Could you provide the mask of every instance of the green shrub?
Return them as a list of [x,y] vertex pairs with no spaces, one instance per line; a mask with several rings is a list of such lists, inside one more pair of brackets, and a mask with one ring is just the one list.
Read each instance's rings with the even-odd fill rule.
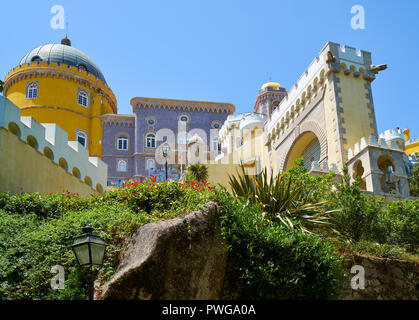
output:
[[236,175],[229,176],[229,183],[235,197],[250,203],[260,205],[263,210],[263,214],[272,221],[280,223],[285,227],[291,230],[297,228],[304,232],[312,232],[328,225],[328,216],[329,212],[326,209],[330,203],[327,201],[311,203],[312,193],[308,186],[303,184],[297,175],[290,172],[278,175],[274,177],[272,172],[268,175],[266,167],[261,173],[254,175],[247,175],[243,167],[241,167],[241,172]]
[[419,200],[403,199],[405,200],[389,202],[385,210],[380,214],[378,223],[380,232],[378,239],[381,243],[388,243],[402,246],[412,252],[417,252],[419,249]]
[[165,212],[167,208],[171,208],[170,215],[176,215],[200,208],[206,204],[210,200],[214,197],[213,191],[208,182],[200,183],[196,181],[192,182],[185,182],[169,181],[162,183],[158,183],[148,180],[140,182],[130,180],[123,188],[107,192],[104,197],[104,201],[110,202],[117,201],[126,205],[134,211],[143,210],[148,213],[158,216]]
[[412,171],[412,175],[413,176],[409,177],[409,183],[410,195],[412,196],[419,197],[419,165],[415,165],[415,166]]
[[354,243],[349,244],[345,244],[339,243],[339,249],[345,252],[349,253],[365,255],[373,256],[383,258],[400,259],[404,259],[406,256],[406,251],[403,249],[397,246],[389,244],[381,244],[370,241],[365,240],[361,240]]
[[116,204],[112,206],[104,206],[76,212],[70,212],[57,219],[40,220],[35,214],[31,213],[24,215],[6,213],[0,210],[0,219],[2,227],[0,231],[0,299],[46,299],[55,297],[56,293],[51,290],[49,281],[53,277],[50,273],[51,267],[55,265],[62,265],[67,273],[73,272],[76,265],[74,254],[68,247],[73,241],[75,236],[81,233],[81,228],[86,225],[91,225],[99,235],[109,243],[106,260],[101,269],[102,276],[113,272],[120,243],[124,236],[129,235],[135,228],[144,223],[151,221],[151,217],[145,213],[138,212],[134,213],[128,209]]
[[332,189],[333,185],[333,181],[337,174],[332,171],[332,172],[326,174],[311,176],[308,169],[304,166],[304,162],[303,158],[300,158],[295,161],[295,165],[288,170],[284,173],[287,179],[291,179],[296,186],[302,186],[303,191],[306,195],[307,201],[313,203],[331,200]]
[[229,248],[228,266],[225,293],[227,299],[331,299],[339,297],[345,278],[345,273],[342,267],[342,257],[337,254],[328,243],[316,236],[288,230],[278,224],[263,218],[261,207],[254,205],[246,205],[242,202],[233,199],[227,195],[220,192],[219,196],[225,216],[222,225],[222,231]]
[[[86,198],[67,193],[46,195],[32,194],[11,195],[0,193],[0,299],[83,299],[88,296],[84,284],[86,273],[78,267],[73,252],[68,246],[72,244],[76,235],[80,234],[82,226],[91,225],[96,233],[110,245],[107,249],[106,259],[99,270],[99,277],[105,280],[112,276],[117,265],[124,238],[130,235],[142,224],[162,220],[200,208],[215,196],[210,187],[197,186],[193,184],[179,184],[175,182],[159,183],[148,181],[143,183],[131,182],[125,187],[101,195]],[[50,281],[53,276],[50,272],[53,265],[60,265],[64,267],[67,279],[65,290],[52,291]]]
[[79,196],[77,193],[75,194],[66,191],[60,194],[54,194],[42,195],[38,193],[32,193],[12,194],[8,192],[0,193],[0,208],[6,212],[22,214],[33,213],[42,218],[51,217],[57,217],[66,212],[72,210],[81,210],[89,208],[91,204],[91,198]]
[[332,213],[332,221],[334,228],[342,234],[346,238],[356,242],[362,239],[372,239],[376,237],[374,235],[377,231],[377,216],[381,213],[383,204],[381,200],[378,200],[371,196],[364,194],[359,187],[359,182],[358,180],[351,184],[347,169],[345,166],[342,182],[336,185],[337,191],[332,194],[333,204],[332,202],[332,208],[340,209],[342,210]]

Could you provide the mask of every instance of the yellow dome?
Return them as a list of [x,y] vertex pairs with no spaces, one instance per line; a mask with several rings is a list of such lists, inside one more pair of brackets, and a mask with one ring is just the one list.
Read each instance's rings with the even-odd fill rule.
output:
[[263,90],[267,87],[272,87],[270,88],[277,89],[282,88],[282,87],[279,83],[270,81],[266,83],[261,87],[261,90]]

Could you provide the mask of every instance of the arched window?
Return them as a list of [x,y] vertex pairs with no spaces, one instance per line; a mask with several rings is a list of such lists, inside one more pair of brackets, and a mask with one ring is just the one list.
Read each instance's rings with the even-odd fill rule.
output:
[[154,118],[147,118],[146,121],[149,126],[151,126],[155,125],[156,121]]
[[146,147],[149,148],[155,148],[156,146],[156,141],[155,134],[151,133],[150,133],[146,135]]
[[117,171],[123,171],[121,172],[127,171],[127,161],[125,160],[119,160],[117,164]]
[[216,120],[217,121],[213,121],[211,125],[211,126],[213,129],[217,129],[217,130],[221,128],[222,125],[221,122]]
[[79,64],[78,66],[78,70],[79,72],[82,71],[87,71],[87,69],[85,65],[83,64]]
[[77,100],[78,104],[84,106],[84,107],[88,107],[89,103],[89,93],[84,90],[79,89],[78,91],[78,95]]
[[155,161],[152,159],[148,159],[147,162],[147,170],[149,170],[154,171],[155,167]]
[[188,123],[190,120],[189,116],[184,114],[179,117],[179,121],[186,123]]
[[76,141],[78,141],[82,146],[86,148],[87,146],[87,134],[85,132],[81,131],[77,131],[76,134]]
[[34,56],[31,60],[31,62],[39,62],[43,60],[38,56]]
[[278,101],[274,101],[272,104],[272,111],[277,110],[275,109],[279,108],[279,106],[280,102]]
[[27,85],[26,94],[26,98],[29,99],[33,99],[38,97],[38,83],[37,81],[35,82],[29,82]]
[[120,150],[128,150],[128,138],[124,136],[120,136],[119,138],[118,136],[117,143],[117,149]]

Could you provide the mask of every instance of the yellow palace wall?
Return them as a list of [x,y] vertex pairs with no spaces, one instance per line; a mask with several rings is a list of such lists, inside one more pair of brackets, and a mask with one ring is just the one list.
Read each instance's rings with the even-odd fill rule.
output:
[[9,191],[13,193],[28,192],[28,193],[39,192],[44,194],[50,192],[62,192],[64,188],[73,193],[77,192],[81,195],[86,196],[97,192],[86,184],[71,174],[63,169],[10,132],[0,127],[0,192]]
[[[68,68],[66,64],[58,66],[54,63],[48,66],[45,61],[38,64],[34,62],[28,66],[16,67],[7,74],[5,81],[5,96],[21,109],[21,116],[30,116],[42,123],[55,123],[67,132],[70,141],[75,140],[76,128],[88,132],[88,148],[91,156],[102,156],[102,125],[100,116],[107,113],[116,113],[116,100],[112,92],[107,85],[92,75],[88,75],[85,71],[79,71],[74,67]],[[26,84],[32,81],[38,81],[38,97],[34,99],[26,99]],[[79,88],[89,92],[89,106],[85,107],[77,103],[77,95]],[[110,99],[114,105],[114,109],[111,105]]]
[[405,149],[405,153],[410,156],[411,155],[415,153],[419,153],[419,142],[414,143],[409,145],[406,145]]
[[231,176],[235,175],[237,177],[242,171],[240,164],[244,165],[245,170],[247,175],[253,175],[258,173],[266,168],[270,177],[268,150],[264,143],[264,138],[263,129],[259,129],[256,127],[251,130],[247,129],[241,130],[235,130],[242,135],[244,143],[240,147],[234,146],[233,148],[233,152],[225,155],[224,157],[207,165],[208,169],[208,181],[213,185],[219,184],[231,191],[229,183],[229,175]]

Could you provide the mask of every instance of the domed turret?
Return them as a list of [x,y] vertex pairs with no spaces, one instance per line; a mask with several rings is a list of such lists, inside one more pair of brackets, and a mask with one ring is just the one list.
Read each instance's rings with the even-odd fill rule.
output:
[[91,58],[81,51],[71,46],[71,41],[66,37],[61,40],[61,44],[47,44],[35,48],[22,58],[18,65],[30,63],[34,61],[39,61],[54,62],[62,64],[66,64],[70,66],[74,66],[85,70],[94,75],[105,83],[107,82],[101,71]]
[[29,116],[41,123],[54,123],[67,132],[69,141],[77,141],[88,150],[91,156],[102,156],[102,125],[101,118],[103,114],[112,114],[117,113],[117,102],[114,94],[107,84],[104,76],[99,68],[90,57],[81,51],[71,46],[71,41],[66,36],[57,44],[48,44],[39,46],[31,50],[20,60],[19,64],[9,71],[5,78],[4,85],[4,96],[10,100],[21,109],[21,116]]
[[256,113],[260,113],[266,115],[270,119],[272,112],[278,108],[282,100],[287,94],[287,92],[285,88],[281,86],[278,82],[275,82],[270,78],[268,82],[262,85],[261,89],[258,92],[255,102],[254,109]]
[[283,88],[279,83],[275,82],[274,82],[270,80],[266,83],[262,85],[261,90],[265,90],[266,88],[275,90],[279,90],[279,89]]

